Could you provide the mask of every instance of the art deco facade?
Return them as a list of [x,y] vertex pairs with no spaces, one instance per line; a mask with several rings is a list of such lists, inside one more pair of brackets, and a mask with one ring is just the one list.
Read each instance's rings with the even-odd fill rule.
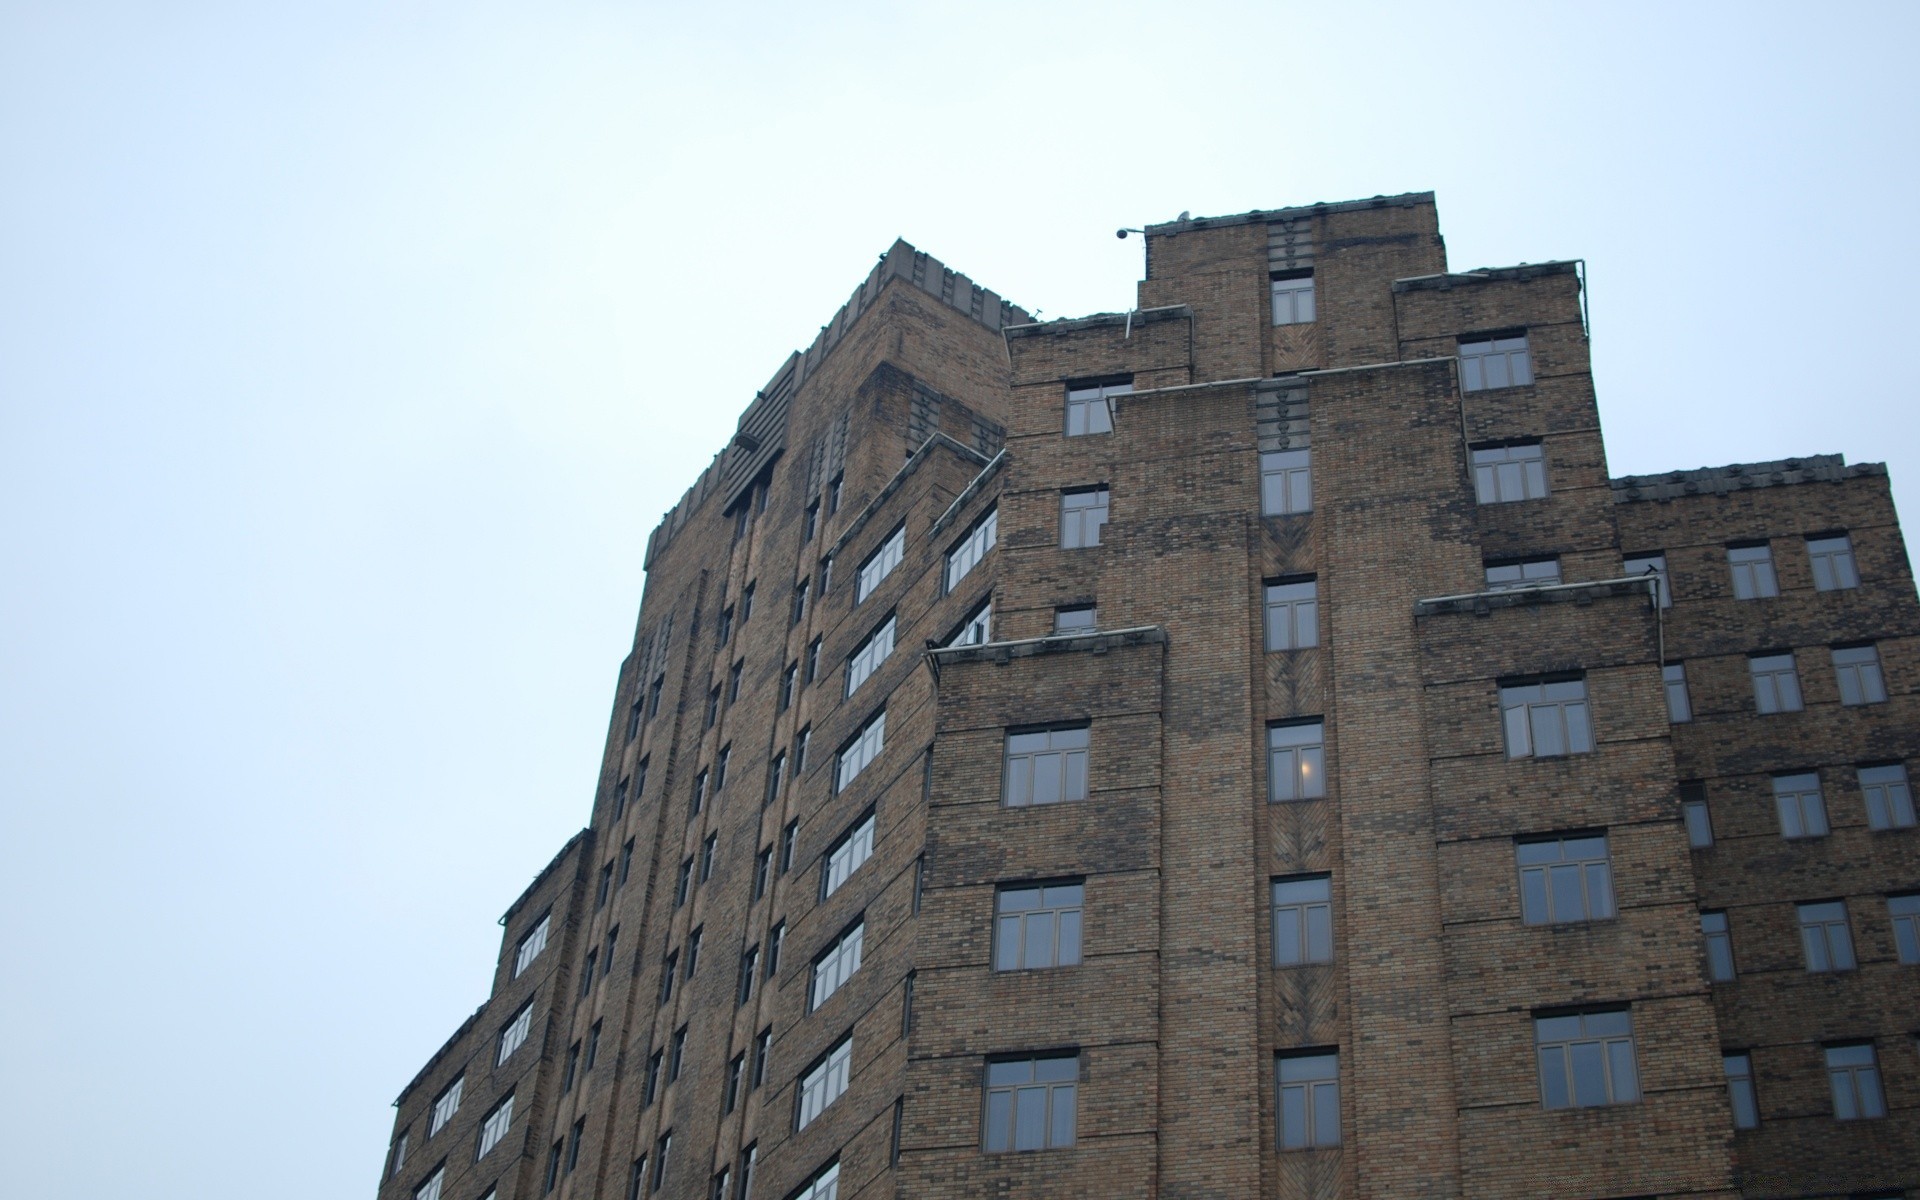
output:
[[744,412],[735,437],[647,541],[647,593],[616,697],[592,818],[509,909],[493,993],[402,1091],[380,1200],[830,1200],[859,1197],[1892,1197],[1920,1187],[1920,855],[1910,772],[1920,768],[1920,609],[1882,468],[1826,456],[1623,479],[1608,476],[1575,263],[1450,272],[1429,194],[1178,221],[1146,230],[1147,270],[1134,311],[1041,323],[901,242],[804,353],[793,355]]

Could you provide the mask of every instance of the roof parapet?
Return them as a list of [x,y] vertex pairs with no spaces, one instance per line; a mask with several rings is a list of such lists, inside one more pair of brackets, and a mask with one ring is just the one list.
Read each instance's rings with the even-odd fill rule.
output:
[[1390,207],[1412,207],[1435,202],[1435,194],[1431,191],[1387,195],[1381,195],[1361,200],[1317,203],[1301,206],[1269,210],[1255,210],[1231,216],[1191,218],[1144,226],[1144,233],[1149,236],[1168,236],[1187,231],[1286,220],[1338,212],[1357,211]]
[[1748,463],[1609,479],[1614,502],[1665,501],[1691,495],[1725,495],[1741,490],[1819,482],[1839,482],[1854,478],[1886,475],[1885,463],[1846,464],[1843,455],[1829,454],[1755,463]]
[[1393,293],[1427,290],[1442,290],[1494,281],[1525,280],[1553,275],[1578,274],[1578,260],[1555,260],[1547,262],[1495,268],[1482,268],[1464,272],[1454,272],[1397,279],[1391,284]]

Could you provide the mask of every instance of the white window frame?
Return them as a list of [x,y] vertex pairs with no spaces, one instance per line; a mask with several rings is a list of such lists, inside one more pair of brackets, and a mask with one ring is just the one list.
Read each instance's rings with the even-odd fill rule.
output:
[[1063,491],[1061,495],[1061,549],[1092,548],[1101,545],[1101,531],[1110,518],[1110,490],[1105,484],[1095,487],[1079,488]]
[[1507,503],[1544,498],[1549,494],[1543,442],[1533,442],[1476,448],[1471,451],[1477,504]]
[[1064,435],[1070,437],[1110,433],[1113,427],[1111,397],[1133,392],[1132,380],[1105,383],[1086,382],[1068,385],[1066,393]]
[[833,845],[824,859],[821,895],[823,901],[841,887],[854,872],[872,856],[876,834],[876,814],[869,812]]
[[1822,837],[1829,833],[1830,828],[1817,771],[1774,775],[1771,779],[1771,788],[1783,837],[1790,839]]
[[1297,448],[1281,451],[1268,451],[1260,453],[1260,479],[1261,511],[1264,516],[1291,515],[1312,512],[1311,448]]
[[886,713],[884,708],[865,724],[851,741],[839,753],[836,760],[836,792],[841,791],[863,772],[884,751],[885,723]]
[[1268,652],[1308,648],[1318,646],[1318,606],[1316,578],[1301,579],[1283,579],[1264,585],[1264,622],[1265,648]]
[[1315,323],[1316,317],[1316,298],[1314,277],[1311,268],[1278,273],[1270,276],[1271,319],[1274,326]]
[[537,924],[523,936],[517,944],[515,960],[512,978],[519,978],[541,954],[547,943],[549,935],[551,916],[550,912],[543,915]]
[[1462,391],[1469,392],[1530,385],[1534,382],[1530,358],[1530,346],[1527,332],[1483,335],[1470,340],[1462,339],[1458,344]]
[[1589,701],[1584,678],[1501,685],[1500,696],[1508,759],[1556,757],[1593,752],[1596,746]]
[[1831,648],[1831,656],[1841,701],[1844,706],[1858,706],[1885,702],[1887,698],[1884,675],[1875,644]]
[[1779,591],[1777,576],[1772,559],[1770,543],[1755,545],[1729,546],[1726,551],[1734,598],[1742,601],[1778,597]]
[[1003,775],[1003,799],[1007,807],[1026,807],[1087,800],[1089,796],[1090,726],[1082,725],[1064,728],[1012,731],[1006,735]]
[[1916,811],[1907,771],[1903,762],[1859,767],[1857,773],[1871,829],[1882,830],[1915,827]]
[[461,1103],[464,1087],[464,1073],[454,1079],[436,1098],[432,1107],[427,1128],[427,1138],[433,1137],[447,1124],[458,1111]]
[[905,527],[903,523],[893,531],[881,545],[861,564],[856,578],[854,604],[861,603],[887,578],[903,559]]
[[827,947],[813,962],[809,994],[808,1012],[819,1009],[859,970],[863,957],[865,919],[861,919]]
[[845,695],[850,697],[874,673],[890,654],[895,644],[897,617],[891,614],[858,645],[848,659],[846,670]]
[[980,563],[997,542],[997,504],[984,514],[946,555],[944,581],[944,591],[949,592]]
[[1849,534],[1842,533],[1826,537],[1808,537],[1807,547],[1815,588],[1819,591],[1845,590],[1858,588],[1861,583]]
[[852,1034],[848,1033],[824,1055],[818,1063],[801,1078],[798,1093],[797,1129],[803,1129],[844,1093],[849,1086],[852,1048]]
[[510,1092],[484,1118],[480,1132],[476,1159],[482,1158],[504,1139],[511,1128],[515,1096]]
[[499,1036],[496,1065],[502,1064],[526,1041],[530,1031],[534,1003],[529,999],[502,1030]]

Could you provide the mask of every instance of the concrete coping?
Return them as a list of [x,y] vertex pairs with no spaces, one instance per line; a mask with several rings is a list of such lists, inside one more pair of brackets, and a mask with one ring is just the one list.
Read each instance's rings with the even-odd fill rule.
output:
[[1088,329],[1112,326],[1138,326],[1183,319],[1191,320],[1194,314],[1189,304],[1182,304],[1130,310],[1125,312],[1094,314],[1077,318],[1060,318],[1052,321],[1026,324],[1006,327],[1003,332],[1009,339],[1050,335],[1059,336]]
[[1844,455],[1830,454],[1756,463],[1739,464],[1650,475],[1620,477],[1609,480],[1615,502],[1665,501],[1691,495],[1726,495],[1739,490],[1820,482],[1838,482],[1865,476],[1883,476],[1888,472],[1884,463],[1845,464]]
[[849,523],[847,527],[827,550],[828,555],[837,556],[844,547],[904,484],[905,480],[916,470],[936,445],[942,443],[963,456],[981,464],[990,464],[988,457],[941,432],[935,432],[910,456],[906,462],[874,497]]
[[1391,285],[1393,293],[1421,290],[1447,290],[1457,286],[1469,286],[1487,282],[1507,280],[1523,280],[1553,275],[1577,273],[1577,263],[1573,260],[1555,260],[1547,262],[1496,268],[1482,268],[1467,272],[1438,274],[1397,279]]
[[1110,649],[1146,645],[1165,645],[1168,640],[1164,626],[1148,625],[1109,630],[1076,631],[1026,639],[944,647],[928,646],[926,655],[937,679],[943,665],[977,662],[1004,664],[1014,659],[1072,652],[1107,653]]
[[1651,596],[1658,577],[1652,573],[1604,580],[1515,588],[1422,599],[1415,601],[1414,614],[1419,617],[1456,613],[1486,615],[1496,608],[1528,607],[1560,603],[1589,604],[1595,599],[1616,596]]
[[1268,223],[1338,212],[1358,211],[1390,207],[1410,207],[1434,202],[1435,194],[1431,191],[1378,196],[1365,199],[1336,202],[1322,202],[1301,206],[1268,210],[1256,210],[1229,216],[1191,218],[1144,226],[1144,233],[1149,236],[1169,236],[1183,231],[1257,223]]
[[969,502],[977,496],[989,478],[993,476],[1007,459],[1007,451],[1003,447],[958,495],[941,516],[934,521],[929,531],[929,537],[937,537]]

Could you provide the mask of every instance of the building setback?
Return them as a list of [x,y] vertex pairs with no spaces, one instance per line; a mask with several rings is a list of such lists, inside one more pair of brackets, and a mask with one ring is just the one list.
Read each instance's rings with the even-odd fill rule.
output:
[[731,441],[649,538],[646,595],[616,695],[592,818],[509,909],[492,995],[401,1091],[380,1200],[835,1200],[840,1197],[1892,1197],[1920,1188],[1920,850],[1910,773],[1920,761],[1920,609],[1882,466],[1826,456],[1616,479],[1607,474],[1576,263],[1449,272],[1431,193],[1153,225],[1135,310],[1045,323],[897,242],[834,319],[755,396]]

